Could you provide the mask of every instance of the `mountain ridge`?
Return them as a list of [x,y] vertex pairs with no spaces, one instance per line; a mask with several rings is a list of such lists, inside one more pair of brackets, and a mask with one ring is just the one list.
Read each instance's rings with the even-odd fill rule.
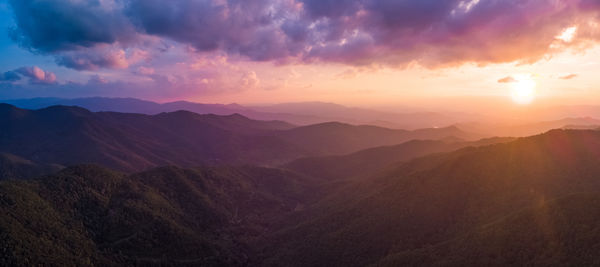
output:
[[[91,97],[87,98],[64,99],[60,98],[9,99],[0,101],[24,108],[31,109],[37,109],[54,105],[80,106],[95,112],[102,111],[110,111],[128,113],[138,113],[152,115],[164,112],[172,112],[178,110],[186,110],[201,114],[213,113],[219,115],[227,115],[235,113],[239,113],[247,117],[259,120],[280,120],[299,125],[308,125],[331,121],[342,121],[353,124],[374,124],[385,127],[418,129],[450,124],[459,122],[455,119],[451,120],[440,114],[430,112],[412,113],[396,113],[349,107],[330,103],[314,102],[292,103],[268,106],[244,106],[237,104],[207,104],[184,101],[179,101],[160,103],[132,98],[120,98]],[[302,109],[287,109],[286,105],[302,106]],[[324,105],[329,108],[323,109]]]
[[447,132],[443,129],[430,129],[413,132],[376,127],[329,123],[313,126],[298,127],[279,121],[263,121],[253,120],[241,115],[220,116],[212,114],[202,115],[187,111],[179,111],[152,115],[110,112],[91,112],[80,107],[54,106],[37,110],[24,110],[5,104],[0,107],[5,114],[0,121],[0,127],[5,129],[0,136],[0,150],[42,163],[69,165],[84,163],[95,163],[125,171],[134,171],[164,165],[192,166],[205,163],[246,163],[263,165],[280,164],[299,157],[347,153],[374,146],[399,143],[418,137],[443,138],[458,134],[469,135],[455,130]]

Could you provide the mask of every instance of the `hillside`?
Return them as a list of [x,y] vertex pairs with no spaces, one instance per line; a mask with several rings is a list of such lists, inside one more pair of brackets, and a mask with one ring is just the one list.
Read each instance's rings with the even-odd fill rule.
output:
[[410,160],[419,157],[435,153],[448,152],[470,146],[477,146],[508,142],[514,140],[513,138],[491,138],[473,142],[457,141],[435,140],[413,140],[398,145],[370,148],[346,155],[332,156],[310,157],[298,159],[284,165],[283,167],[311,176],[320,178],[324,180],[329,180],[357,178],[369,175],[373,175],[386,170],[392,164]]
[[[600,255],[589,250],[597,244],[585,236],[596,236],[597,206],[595,200],[585,204],[586,199],[570,202],[561,199],[574,194],[597,194],[600,190],[600,131],[554,130],[541,135],[519,139],[510,143],[465,148],[454,152],[428,156],[411,161],[371,179],[351,184],[312,208],[297,215],[265,244],[263,251],[265,265],[314,266],[362,266],[380,263],[418,263],[459,266],[463,263],[482,263],[477,261],[477,252],[488,253],[498,250],[491,258],[513,260],[518,266],[529,262],[533,265],[591,265]],[[570,207],[557,206],[557,211],[539,214],[551,231],[554,221],[561,224],[555,242],[569,246],[564,255],[549,257],[553,251],[544,246],[539,230],[528,232],[532,225],[517,227],[509,216],[529,218],[520,212],[536,215],[540,212],[549,212],[544,205],[563,205],[566,202]],[[589,219],[549,217],[584,206]],[[514,225],[515,232],[503,230],[503,223]],[[582,259],[576,256],[587,251],[591,253]],[[518,249],[524,254],[509,254]],[[578,229],[576,236],[568,228]],[[426,256],[431,251],[439,256]],[[481,230],[491,226],[492,232]],[[521,239],[531,240],[519,245]],[[483,245],[486,241],[494,242],[499,242]],[[514,250],[511,240],[516,242]],[[502,265],[502,260],[494,265]]]
[[450,241],[408,252],[403,252],[389,255],[373,266],[413,266],[417,265],[426,266],[502,266],[515,265],[538,266],[568,265],[573,266],[593,266],[599,264],[597,248],[600,231],[597,221],[600,216],[600,198],[597,193],[579,193],[547,201],[542,200],[537,205],[519,210],[497,221],[473,230],[466,234]]
[[164,167],[131,174],[124,174],[93,165],[80,165],[67,168],[55,174],[30,180],[0,182],[0,210],[5,216],[0,217],[0,265],[35,265],[39,263],[63,265],[67,262],[82,266],[144,265],[215,266],[394,266],[402,265],[453,266],[478,265],[498,266],[515,265],[594,265],[599,257],[597,223],[600,213],[600,179],[600,130],[554,130],[544,134],[515,140],[493,139],[476,142],[445,142],[451,146],[469,146],[450,152],[431,154],[409,160],[428,149],[451,149],[439,141],[413,141],[397,146],[377,148],[334,158],[338,161],[323,161],[322,165],[332,164],[333,169],[346,159],[351,168],[390,157],[396,157],[389,167],[340,183],[331,182],[318,175],[302,175],[292,171],[249,166],[205,166],[196,168]]
[[39,164],[31,161],[12,154],[0,152],[0,180],[36,178],[40,176],[53,173],[58,171],[64,167],[59,165],[49,164]]
[[4,215],[0,217],[0,266],[44,265],[63,266],[67,265],[88,266],[139,265],[237,266],[244,265],[248,257],[248,249],[243,242],[247,238],[259,235],[277,218],[296,209],[299,204],[310,200],[314,190],[300,177],[281,170],[250,167],[221,167],[193,169],[166,167],[128,176],[91,165],[82,165],[68,168],[54,175],[30,181],[0,181],[0,209]]

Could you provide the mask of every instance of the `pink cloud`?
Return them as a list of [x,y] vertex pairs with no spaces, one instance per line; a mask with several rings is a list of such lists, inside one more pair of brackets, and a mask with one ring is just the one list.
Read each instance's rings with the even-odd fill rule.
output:
[[498,83],[512,83],[517,82],[517,80],[511,76],[507,76],[507,77],[502,78],[498,80]]
[[568,80],[576,78],[579,75],[575,74],[570,74],[568,75],[567,75],[559,77],[559,79],[566,80]]
[[29,78],[30,82],[36,84],[52,84],[56,83],[56,76],[53,72],[45,71],[40,68],[36,66],[32,66],[34,67],[23,67],[16,70],[14,71],[17,73],[28,78]]
[[151,75],[155,73],[155,70],[153,68],[149,67],[140,66],[139,68],[138,66],[136,73],[143,75]]

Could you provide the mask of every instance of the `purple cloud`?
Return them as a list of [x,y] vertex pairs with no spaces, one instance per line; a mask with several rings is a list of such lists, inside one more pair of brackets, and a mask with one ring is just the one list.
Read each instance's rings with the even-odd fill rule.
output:
[[56,76],[53,72],[45,71],[40,68],[36,66],[32,66],[34,67],[22,67],[18,69],[17,68],[14,72],[19,74],[25,77],[29,78],[30,83],[35,84],[55,84],[56,82]]
[[0,73],[0,82],[12,82],[20,80],[21,78],[17,72],[13,71],[6,71],[8,72]]
[[15,14],[16,27],[12,32],[11,36],[22,45],[35,51],[45,53],[52,53],[60,51],[68,51],[92,47],[101,44],[109,44],[128,41],[135,37],[135,32],[129,20],[114,8],[102,5],[103,1],[96,0],[84,1],[44,0],[8,0]]
[[[130,66],[129,61],[104,52],[106,45],[122,51],[133,48],[146,47],[145,37],[173,41],[198,53],[216,51],[257,61],[292,62],[334,62],[353,65],[381,65],[401,67],[414,62],[431,68],[463,64],[469,62],[481,64],[509,62],[532,63],[550,54],[588,42],[595,42],[600,38],[591,27],[589,21],[598,21],[600,16],[600,2],[593,0],[446,0],[243,0],[100,0],[80,1],[54,0],[9,0],[17,22],[12,37],[31,50],[56,55],[58,64],[83,71],[104,68],[122,68]],[[557,40],[556,36],[567,27],[577,27],[577,35],[569,42]]]

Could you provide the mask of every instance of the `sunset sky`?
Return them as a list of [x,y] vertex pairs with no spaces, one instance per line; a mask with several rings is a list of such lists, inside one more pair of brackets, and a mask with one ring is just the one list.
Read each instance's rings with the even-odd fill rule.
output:
[[84,97],[89,96],[134,97],[158,101],[189,100],[198,102],[247,104],[310,101],[325,101],[358,106],[369,106],[419,103],[432,98],[497,99],[511,105],[525,105],[547,101],[555,103],[592,104],[600,101],[600,46],[600,1],[594,0],[329,0],[0,0],[0,99],[40,97]]

